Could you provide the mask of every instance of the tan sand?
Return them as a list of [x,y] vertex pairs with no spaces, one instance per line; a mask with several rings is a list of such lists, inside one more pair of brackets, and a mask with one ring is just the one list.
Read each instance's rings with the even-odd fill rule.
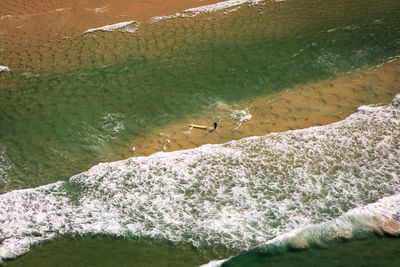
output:
[[23,43],[44,42],[53,39],[62,39],[63,37],[80,34],[88,29],[100,27],[120,22],[133,20],[140,21],[156,16],[172,14],[185,9],[221,2],[218,0],[112,0],[56,0],[52,1],[34,0],[29,1],[19,0],[1,0],[0,5],[0,45],[3,47],[9,47]]
[[[350,73],[343,74],[333,79],[308,84],[303,86],[299,86],[283,92],[259,98],[254,100],[233,105],[218,104],[201,114],[165,128],[157,130],[150,134],[134,140],[122,147],[113,150],[111,160],[122,159],[133,156],[146,156],[161,151],[170,151],[193,148],[206,144],[222,143],[251,136],[258,136],[267,134],[271,132],[279,132],[329,124],[344,119],[356,111],[359,106],[368,104],[387,103],[400,91],[400,59],[382,66],[360,70]],[[252,116],[250,120],[238,124],[238,120],[231,117],[235,110],[243,110],[247,108]],[[220,127],[215,131],[196,129],[190,129],[190,123],[212,126],[213,121],[218,121]]]
[[[88,69],[119,64],[138,58],[153,59],[163,58],[171,60],[179,53],[206,43],[217,45],[221,43],[239,44],[251,40],[261,40],[265,38],[277,38],[325,26],[326,30],[332,29],[337,22],[348,21],[356,12],[366,18],[380,14],[391,13],[397,6],[395,0],[384,0],[372,9],[369,3],[362,0],[350,1],[341,1],[341,5],[334,1],[304,0],[266,1],[257,5],[244,5],[228,10],[204,14],[193,18],[182,18],[154,23],[150,23],[147,18],[159,15],[169,15],[188,8],[218,2],[214,0],[162,0],[118,0],[114,1],[104,0],[62,1],[58,0],[46,1],[41,0],[23,1],[2,0],[0,4],[0,65],[8,66],[11,72],[64,72],[79,69]],[[125,32],[121,29],[110,32],[98,32],[82,35],[86,30],[125,21],[140,21],[137,32]]]
[[[148,19],[157,16],[171,15],[189,8],[213,4],[222,0],[118,0],[114,1],[104,0],[81,0],[77,1],[69,0],[65,1],[57,0],[52,1],[34,0],[32,2],[5,0],[0,2],[0,65],[8,66],[11,72],[63,72],[78,69],[86,69],[119,64],[134,57],[156,57],[160,54],[164,55],[180,48],[185,43],[179,42],[175,47],[175,40],[196,38],[201,39],[203,25],[197,26],[198,22],[196,18],[187,18],[191,25],[184,26],[180,20],[168,20],[168,23],[151,23]],[[140,23],[140,30],[134,33],[117,30],[110,32],[97,32],[93,34],[82,34],[88,30],[127,21],[135,21]],[[186,36],[186,27],[198,26],[190,35]],[[209,22],[208,20],[203,20],[203,24]]]

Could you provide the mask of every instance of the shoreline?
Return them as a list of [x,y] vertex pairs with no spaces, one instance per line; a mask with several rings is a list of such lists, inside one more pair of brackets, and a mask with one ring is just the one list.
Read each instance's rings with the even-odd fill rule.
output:
[[[117,148],[111,148],[110,152],[112,161],[139,156],[147,156],[159,152],[168,152],[198,147],[207,144],[219,144],[252,136],[260,136],[275,132],[281,132],[330,124],[344,119],[357,111],[358,107],[369,104],[389,103],[396,94],[400,92],[400,88],[395,85],[400,84],[400,60],[396,59],[377,66],[368,67],[339,75],[331,79],[314,82],[289,88],[284,91],[240,103],[229,105],[222,103],[213,103],[208,110],[163,128],[158,129],[149,134],[128,142]],[[189,124],[198,124],[211,126],[214,121],[218,122],[219,128],[215,131],[210,131],[199,129],[191,129]]]

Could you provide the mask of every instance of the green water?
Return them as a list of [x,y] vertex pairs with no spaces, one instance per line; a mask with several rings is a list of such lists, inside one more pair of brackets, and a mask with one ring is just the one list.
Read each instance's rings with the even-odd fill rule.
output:
[[[34,247],[25,255],[18,259],[5,262],[5,266],[196,266],[207,263],[212,260],[227,258],[229,251],[200,251],[187,246],[177,246],[163,242],[149,241],[140,241],[129,239],[95,238],[76,238],[64,237]],[[396,266],[400,259],[400,239],[391,237],[373,237],[366,239],[341,242],[322,248],[315,248],[288,252],[271,256],[267,256],[261,253],[251,252],[245,253],[227,262],[222,266]],[[237,254],[231,251],[231,255]]]
[[398,266],[400,259],[400,242],[399,238],[387,237],[373,237],[362,240],[355,240],[337,243],[326,248],[316,248],[300,251],[292,251],[282,254],[267,256],[261,253],[251,252],[242,255],[223,264],[223,266]]
[[[96,33],[97,46],[115,41],[113,52],[120,50],[128,54],[116,58],[123,62],[106,67],[85,67],[90,58],[77,57],[82,66],[75,70],[64,72],[35,72],[28,79],[26,74],[17,73],[1,74],[0,115],[0,141],[6,148],[6,159],[13,165],[8,174],[8,186],[3,185],[3,192],[15,188],[25,188],[65,179],[100,162],[115,159],[110,157],[110,151],[126,146],[129,141],[156,128],[203,110],[216,101],[230,103],[263,95],[285,89],[297,84],[328,78],[340,73],[364,66],[382,63],[389,58],[400,54],[400,5],[398,1],[321,1],[289,1],[286,8],[276,8],[274,3],[242,9],[227,17],[218,16],[213,21],[203,16],[197,18],[169,20],[154,24],[142,24],[142,35],[137,36],[121,33]],[[93,36],[85,35],[77,38],[81,50],[85,51],[93,45]]]
[[95,237],[89,238],[80,238],[64,237],[36,246],[24,256],[16,260],[5,262],[5,266],[191,266],[204,264],[218,257],[222,257],[227,255],[227,251],[198,251],[197,249],[187,246],[178,246],[159,241],[140,241],[132,239],[123,239]]

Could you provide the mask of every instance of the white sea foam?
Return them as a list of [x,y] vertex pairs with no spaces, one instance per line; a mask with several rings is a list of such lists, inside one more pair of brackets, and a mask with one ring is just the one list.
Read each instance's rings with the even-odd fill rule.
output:
[[[400,236],[400,194],[395,195],[383,198],[374,203],[361,207],[353,209],[336,219],[315,225],[311,225],[285,233],[269,241],[261,247],[253,248],[260,253],[273,255],[278,250],[281,253],[289,249],[306,249],[311,247],[324,247],[327,243],[338,240],[345,240],[363,238],[371,234],[376,234],[380,235],[387,234],[394,236]],[[217,267],[230,260],[230,259],[214,260],[201,267]],[[281,248],[277,250],[276,247]]]
[[0,19],[10,18],[14,16],[12,15],[2,15],[4,16],[0,16]]
[[202,13],[214,12],[218,11],[237,6],[247,3],[252,4],[257,4],[264,1],[265,0],[230,0],[226,1],[220,2],[214,4],[187,9],[182,12]]
[[359,26],[355,26],[349,25],[351,26],[339,27],[338,27],[327,30],[327,32],[335,32],[340,30],[347,31],[352,31],[356,30],[360,28]]
[[9,71],[9,68],[6,66],[0,66],[0,72],[7,71]]
[[236,7],[234,7],[226,10],[223,14],[226,15],[226,14],[234,12],[240,9],[240,6]]
[[[253,5],[261,3],[259,2],[264,2],[264,0],[226,0],[228,1],[219,2],[214,4],[187,9],[176,13],[171,15],[163,16],[157,16],[149,19],[150,23],[154,23],[163,20],[181,17],[194,17],[200,14],[207,13],[216,12],[222,10],[228,9],[225,14],[238,10],[240,5],[247,3]],[[131,24],[136,23],[136,21],[125,21],[127,22],[122,22],[97,28],[89,29],[82,34],[91,33],[97,31],[113,31],[116,29],[123,28]],[[131,33],[137,32],[139,28],[139,23],[133,27],[126,28],[121,31]],[[94,9],[94,12],[99,13],[105,12],[108,10],[106,6],[102,8]],[[276,0],[276,2],[281,2],[278,0]],[[229,9],[233,7],[237,8]]]
[[200,267],[215,267],[220,266],[225,262],[229,260],[230,259],[225,259],[221,260],[213,260],[206,264],[201,265]]
[[[340,226],[333,235],[352,236],[345,230],[347,216],[357,217],[364,227],[369,222],[373,231],[397,232],[395,213],[399,215],[400,166],[400,94],[388,105],[365,106],[345,120],[330,125],[248,138],[219,145],[207,145],[194,149],[167,153],[161,152],[148,157],[138,157],[116,162],[99,164],[65,182],[60,182],[32,189],[18,190],[0,195],[0,258],[14,257],[26,252],[32,244],[64,234],[104,234],[155,238],[191,244],[198,247],[223,246],[236,249],[247,249],[265,244],[270,240],[294,229],[303,228],[311,224],[319,224],[330,221],[337,221]],[[306,246],[310,237],[303,240],[297,235],[293,242],[300,246]],[[329,236],[330,232],[322,227],[320,233]],[[362,206],[360,213],[349,210]],[[365,205],[378,201],[375,206]],[[394,194],[392,198],[383,198]]]
[[252,117],[248,108],[246,108],[242,110],[234,110],[231,114],[231,118],[233,119],[236,126],[236,129],[240,127],[243,122],[249,121]]
[[[164,16],[160,16],[154,17],[149,21],[154,22],[155,22],[168,19],[182,17],[194,17],[200,14],[207,13],[215,12],[227,9],[232,7],[236,7],[247,3],[250,4],[257,4],[264,1],[265,0],[226,0],[228,1],[219,2],[217,3],[199,7],[187,9],[172,15]],[[231,10],[232,13],[235,10]]]
[[92,11],[96,14],[104,13],[109,11],[109,6],[104,6],[102,7],[91,9],[88,8],[88,10]]
[[100,121],[101,128],[108,131],[112,134],[115,134],[119,132],[125,128],[122,122],[123,116],[122,114],[112,113],[107,113],[109,114],[105,114],[103,118]]
[[125,21],[127,22],[122,22],[110,25],[107,25],[102,27],[89,29],[82,34],[84,34],[91,33],[97,31],[114,31],[115,29],[122,28],[136,22],[137,21]]
[[346,59],[344,58],[339,54],[337,54],[329,52],[329,53],[322,55],[318,56],[313,64],[313,67],[318,68],[324,71],[334,75],[338,73],[339,71],[340,66],[341,66],[346,63]]
[[339,239],[349,239],[356,238],[362,234],[362,236],[367,233],[375,233],[381,235],[385,233],[392,235],[400,235],[400,193],[392,196],[383,198],[374,203],[361,207],[353,209],[336,219],[316,225],[312,225],[296,230],[289,232],[271,240],[267,244],[272,244],[276,246],[284,246],[297,249],[303,249],[320,244]]
[[59,8],[61,9],[56,9],[48,12],[61,12],[65,11],[69,9],[72,9],[70,8]]
[[82,122],[81,131],[77,133],[81,138],[81,142],[82,141],[90,148],[96,151],[102,148],[104,144],[105,144],[115,138],[121,131],[125,129],[123,121],[123,114],[113,113],[104,113],[99,119],[97,123],[93,125]]
[[138,31],[139,30],[140,22],[134,24],[133,23],[129,26],[124,28],[125,29],[122,29],[123,32],[132,33],[134,33]]

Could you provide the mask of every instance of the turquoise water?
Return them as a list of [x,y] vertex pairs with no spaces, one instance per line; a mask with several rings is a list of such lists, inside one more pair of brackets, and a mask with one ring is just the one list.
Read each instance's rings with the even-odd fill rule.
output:
[[[107,251],[111,245],[120,242],[119,247],[146,247],[148,258],[160,252],[167,257],[171,249],[178,257],[171,261],[197,265],[216,258],[224,258],[263,244],[291,230],[332,220],[355,208],[364,206],[399,192],[399,113],[397,100],[386,106],[365,108],[344,122],[324,127],[267,136],[180,152],[164,153],[105,164],[98,163],[112,160],[111,151],[127,146],[130,140],[203,110],[216,102],[232,103],[261,96],[289,88],[294,85],[327,78],[368,65],[380,64],[400,55],[400,7],[398,1],[342,1],[289,1],[281,4],[273,3],[241,9],[231,15],[211,20],[207,17],[171,20],[143,26],[141,35],[136,36],[119,33],[95,33],[99,46],[112,44],[115,57],[109,61],[104,58],[98,62],[71,52],[71,64],[60,61],[65,70],[37,69],[26,63],[30,73],[14,72],[0,74],[0,191],[0,220],[1,228],[0,258],[13,258],[28,252],[31,245],[63,236],[97,235],[115,237],[84,253],[88,255],[94,251]],[[91,35],[76,37],[77,50],[85,51],[94,43]],[[53,255],[59,262],[68,252],[59,252],[69,246],[70,238],[64,238]],[[73,240],[84,246],[99,245],[91,239]],[[131,238],[145,238],[150,244],[143,241],[121,241],[120,237]],[[12,264],[30,264],[28,257],[15,260]],[[44,251],[47,259],[52,248],[45,244]],[[116,262],[124,262],[127,252],[122,253]],[[265,262],[250,253],[249,260]],[[38,251],[39,258],[31,261],[46,263]],[[378,225],[375,229],[386,233],[387,229]],[[393,209],[389,217],[394,219],[397,209]],[[374,210],[365,216],[376,218]],[[165,261],[155,258],[154,265]],[[34,188],[12,192],[11,189]]]

